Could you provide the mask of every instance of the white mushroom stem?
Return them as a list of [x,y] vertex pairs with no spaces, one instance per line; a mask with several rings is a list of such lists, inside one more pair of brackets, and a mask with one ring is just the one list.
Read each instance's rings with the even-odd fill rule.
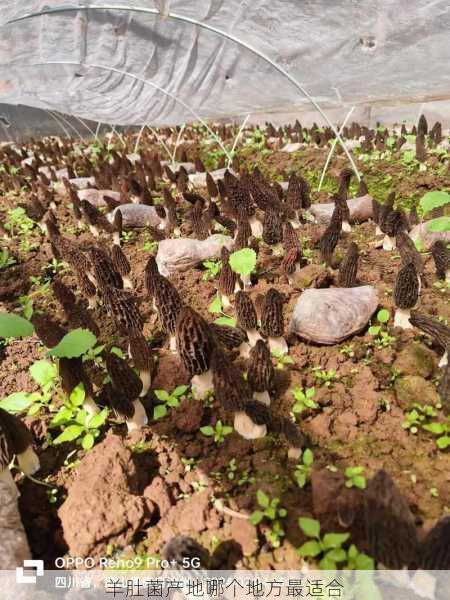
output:
[[5,482],[10,489],[15,493],[16,497],[20,496],[20,493],[8,467],[2,471],[0,471],[0,481],[1,481]]
[[241,278],[244,286],[244,290],[248,289],[252,285],[251,283],[251,279],[250,274],[246,275],[242,275]]
[[227,310],[231,308],[231,302],[228,296],[224,294],[222,294],[221,297],[221,301],[223,310]]
[[181,231],[179,227],[175,227],[173,232],[175,237],[181,237]]
[[256,327],[255,329],[246,330],[246,333],[251,347],[255,346],[258,340],[262,339],[261,334],[257,331]]
[[53,201],[51,201],[49,205],[52,210],[56,210],[57,206],[56,208],[56,203]]
[[163,218],[157,226],[157,229],[164,231],[166,228],[168,224],[168,220],[166,217],[164,220]]
[[48,230],[47,226],[45,222],[39,222],[38,224],[42,232],[46,235],[48,235]]
[[352,230],[350,223],[347,221],[343,221],[342,224],[342,231],[345,232],[351,232]]
[[29,475],[33,475],[39,470],[40,466],[39,458],[30,445],[23,453],[17,455],[18,463],[21,470],[24,474]]
[[88,271],[86,273],[87,278],[91,281],[91,283],[97,287],[97,281],[95,277],[92,272]]
[[149,370],[141,370],[139,374],[140,378],[142,382],[143,386],[142,390],[140,394],[140,397],[145,397],[148,392],[150,388],[151,382],[151,375]]
[[382,232],[380,227],[377,223],[376,225],[375,234],[376,236],[380,236],[383,235],[383,232]]
[[253,398],[258,401],[268,406],[270,406],[271,400],[268,390],[261,392],[254,392],[253,394]]
[[446,367],[448,364],[448,351],[446,351],[443,355],[438,365],[441,368]]
[[234,429],[245,439],[251,440],[260,438],[264,437],[267,433],[267,429],[266,425],[259,425],[255,424],[245,412],[239,412],[234,414]]
[[269,337],[268,340],[269,348],[272,353],[288,354],[288,346],[283,336],[279,337]]
[[301,269],[300,263],[296,263],[295,266],[294,273],[288,275],[288,281],[289,285],[293,285],[295,282],[295,276]]
[[77,222],[77,228],[80,229],[84,229],[84,222],[80,219],[78,219]]
[[257,219],[256,215],[254,215],[249,218],[249,223],[251,228],[252,236],[256,238],[262,238],[263,230],[263,226],[261,222]]
[[132,289],[133,287],[133,285],[129,277],[130,276],[124,275],[126,276],[122,276],[122,279],[124,288]]
[[447,269],[446,274],[446,283],[449,284],[450,284],[450,269]]
[[302,449],[300,448],[294,447],[290,447],[288,451],[288,459],[298,461],[301,457],[302,453]]
[[92,296],[88,298],[88,308],[91,309],[95,309],[97,306],[97,300],[96,296]]
[[299,221],[298,211],[295,211],[295,218],[289,221],[293,228],[295,229],[299,229],[301,226],[300,219]]
[[250,353],[251,347],[248,342],[242,342],[239,347],[239,353],[240,357],[246,359],[248,358]]
[[282,244],[280,243],[278,243],[272,246],[272,252],[274,256],[283,256],[284,252],[284,249]]
[[141,429],[144,426],[148,424],[148,418],[145,409],[143,405],[139,399],[133,401],[134,410],[134,414],[132,418],[127,420],[127,427],[129,432]]
[[383,249],[387,251],[391,251],[395,249],[396,247],[396,242],[394,237],[391,237],[387,235],[384,237],[383,244]]
[[192,394],[194,399],[201,400],[205,398],[209,392],[214,389],[213,380],[213,374],[211,368],[205,372],[199,375],[194,375],[191,380],[192,390]]
[[410,318],[410,309],[403,309],[397,308],[395,313],[394,320],[394,327],[398,327],[404,329],[411,329],[412,326],[409,320]]
[[115,245],[119,245],[120,247],[121,241],[120,237],[120,233],[119,231],[115,231],[114,233],[113,231],[113,244]]
[[97,227],[98,226],[92,225],[90,223],[89,227],[90,231],[94,237],[99,237],[99,231]]
[[133,195],[131,195],[131,203],[133,203],[138,204],[140,199],[139,200],[139,196]]
[[88,414],[92,416],[99,413],[101,411],[91,396],[86,396],[84,401],[83,404],[83,408]]
[[177,354],[177,347],[176,336],[171,334],[169,342],[169,347],[170,351],[174,354]]

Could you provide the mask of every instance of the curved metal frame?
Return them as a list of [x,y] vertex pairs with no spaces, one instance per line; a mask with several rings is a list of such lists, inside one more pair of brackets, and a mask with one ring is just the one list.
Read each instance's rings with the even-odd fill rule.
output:
[[317,102],[304,88],[295,78],[268,56],[247,43],[229,33],[210,25],[186,16],[171,12],[162,15],[159,10],[155,8],[139,7],[132,7],[125,5],[106,5],[89,6],[85,5],[62,7],[46,8],[40,11],[29,13],[17,18],[7,21],[4,25],[9,25],[38,16],[66,12],[111,10],[115,11],[132,12],[162,16],[161,18],[169,18],[196,26],[212,32],[245,48],[268,63],[295,86],[311,103],[324,119],[332,130],[347,156],[358,179],[360,181],[361,177],[352,156],[341,137],[337,129]]

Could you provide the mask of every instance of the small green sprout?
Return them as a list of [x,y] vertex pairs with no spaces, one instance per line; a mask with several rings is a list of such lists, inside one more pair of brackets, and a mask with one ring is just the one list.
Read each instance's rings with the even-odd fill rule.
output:
[[285,533],[279,520],[287,516],[287,512],[285,508],[279,506],[280,504],[280,498],[275,498],[271,499],[261,490],[257,490],[257,501],[260,508],[252,513],[250,517],[250,522],[255,526],[259,524],[264,520],[268,520],[270,523],[270,527],[264,533],[267,540],[274,548],[278,548]]
[[359,489],[366,489],[366,479],[364,475],[365,468],[361,466],[357,466],[355,467],[349,467],[345,469],[346,482],[345,483],[346,487],[349,488],[355,487]]
[[10,256],[8,248],[2,248],[0,251],[0,270],[16,264],[16,259],[12,256]]
[[293,394],[295,402],[292,408],[294,415],[299,415],[303,412],[308,409],[316,409],[320,406],[314,401],[315,393],[316,393],[315,388],[307,388],[304,390],[298,386],[293,387]]
[[291,357],[287,354],[285,354],[279,350],[272,350],[271,354],[276,360],[276,366],[275,368],[279,370],[284,370],[285,366],[294,364],[295,362],[292,357]]
[[160,419],[166,416],[168,412],[168,408],[175,408],[180,406],[180,401],[184,396],[188,389],[188,385],[180,385],[175,388],[170,394],[166,391],[161,389],[154,391],[156,397],[161,403],[154,407],[153,418],[156,420]]
[[297,483],[300,488],[304,488],[308,482],[312,471],[312,467],[314,459],[313,452],[308,448],[303,451],[301,462],[297,465],[294,473],[294,477]]
[[337,373],[335,369],[323,370],[319,367],[316,367],[312,369],[314,373],[314,377],[318,380],[318,382],[328,387],[338,378]]
[[345,345],[340,349],[340,353],[345,355],[349,357],[349,358],[353,358],[355,356],[353,344],[347,344],[349,345]]
[[210,426],[212,425],[201,427],[200,430],[204,435],[208,437],[212,437],[217,444],[221,444],[225,441],[225,437],[233,432],[233,427],[222,424],[221,420],[217,420],[215,427]]
[[227,476],[230,481],[234,480],[236,476],[237,468],[236,459],[234,458],[232,459],[231,459],[228,465],[227,472]]
[[205,270],[202,277],[204,281],[214,280],[219,274],[221,269],[222,264],[220,260],[210,260],[205,261],[202,263]]
[[391,346],[395,341],[395,337],[390,335],[385,327],[384,327],[388,322],[390,318],[390,314],[388,310],[382,308],[377,314],[377,320],[380,325],[373,325],[369,328],[368,333],[373,336],[374,340],[373,341],[374,345],[378,348],[383,348]]

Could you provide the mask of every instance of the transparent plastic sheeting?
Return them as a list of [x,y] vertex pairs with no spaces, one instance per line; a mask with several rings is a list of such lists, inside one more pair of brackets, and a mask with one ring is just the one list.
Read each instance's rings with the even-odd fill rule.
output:
[[[423,105],[435,110],[445,123],[450,105],[450,37],[450,3],[446,0],[255,0],[89,0],[82,2],[64,0],[2,0],[0,15],[0,103],[28,106],[116,125],[177,124],[195,120],[192,115],[218,120],[251,114],[253,118],[287,113],[323,122],[304,95],[266,60],[260,57],[260,52],[287,72],[328,112],[335,123],[341,120],[351,106],[356,106],[355,117],[365,120],[378,116],[415,120]],[[183,18],[214,28],[213,32],[191,22],[183,22]],[[56,11],[51,14],[32,16],[48,9]],[[234,37],[232,42],[216,31]],[[145,9],[162,12],[148,15]],[[79,8],[65,12],[56,9]]]
[[[277,599],[294,598],[314,598],[318,600],[390,600],[403,598],[408,599],[450,600],[450,571],[293,571],[228,571],[136,570],[132,571],[102,570],[46,571],[37,566],[24,570],[20,568],[16,571],[0,571],[0,584],[2,588],[2,600],[50,600],[86,598],[104,599],[127,598],[152,598],[158,600],[169,598],[180,600],[205,599],[247,600],[251,598]],[[42,561],[28,561],[35,565]]]

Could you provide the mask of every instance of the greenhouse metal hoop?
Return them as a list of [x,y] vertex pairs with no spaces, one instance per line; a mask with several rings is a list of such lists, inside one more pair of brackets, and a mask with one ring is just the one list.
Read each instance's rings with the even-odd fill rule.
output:
[[[10,20],[4,24],[9,25],[38,16],[42,16],[49,14],[68,12],[87,11],[91,10],[98,11],[109,10],[113,11],[134,12],[161,16],[163,18],[169,18],[194,25],[212,32],[245,48],[262,59],[269,64],[292,83],[311,103],[324,119],[333,131],[337,139],[341,145],[351,164],[357,178],[360,182],[361,177],[354,160],[336,128],[327,115],[314,99],[294,77],[269,57],[249,44],[232,35],[222,30],[192,18],[177,13],[169,12],[162,14],[157,8],[137,7],[132,7],[125,5],[106,5],[97,6],[86,6],[82,5],[62,7],[46,8],[40,11],[32,12]],[[229,159],[228,152],[225,153]]]

